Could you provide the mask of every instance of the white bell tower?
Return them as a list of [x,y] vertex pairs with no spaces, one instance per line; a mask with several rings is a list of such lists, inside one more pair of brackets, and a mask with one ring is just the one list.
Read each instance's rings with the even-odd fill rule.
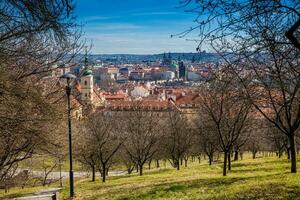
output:
[[84,101],[92,101],[93,99],[93,75],[91,70],[87,69],[85,69],[82,75],[80,83],[81,83],[81,100]]

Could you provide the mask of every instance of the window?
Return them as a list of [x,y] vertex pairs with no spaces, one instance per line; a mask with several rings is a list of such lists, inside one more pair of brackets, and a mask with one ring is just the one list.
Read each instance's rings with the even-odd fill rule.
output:
[[84,81],[84,85],[87,85],[87,81]]

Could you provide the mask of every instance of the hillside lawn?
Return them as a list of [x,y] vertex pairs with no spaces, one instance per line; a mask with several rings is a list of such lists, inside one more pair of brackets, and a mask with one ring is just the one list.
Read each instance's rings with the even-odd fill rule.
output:
[[[227,177],[222,177],[222,164],[220,163],[209,166],[206,161],[202,161],[200,165],[198,161],[190,162],[188,167],[182,166],[180,172],[170,166],[164,167],[161,161],[161,169],[144,170],[144,175],[140,176],[136,173],[131,175],[116,177],[108,177],[107,182],[103,184],[98,176],[96,182],[91,182],[90,179],[76,179],[75,186],[76,199],[87,199],[89,200],[102,199],[132,200],[137,199],[192,199],[253,199],[274,199],[291,200],[300,199],[300,180],[299,161],[298,164],[298,174],[290,174],[290,162],[285,158],[279,159],[275,157],[260,157],[253,160],[249,155],[241,161],[232,162],[232,170],[228,173]],[[4,190],[0,190],[0,199],[7,199],[26,194],[35,191],[39,191],[47,188],[39,187],[37,188],[11,189],[8,194],[4,194]],[[68,187],[64,187],[60,195],[60,199],[68,199]],[[50,188],[57,187],[57,183],[50,186]],[[63,185],[68,186],[67,181]]]

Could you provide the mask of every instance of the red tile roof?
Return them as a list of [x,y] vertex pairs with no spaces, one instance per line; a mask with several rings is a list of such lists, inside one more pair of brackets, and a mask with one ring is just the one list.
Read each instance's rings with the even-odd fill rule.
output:
[[114,110],[128,110],[132,109],[151,110],[166,110],[170,108],[171,108],[171,104],[167,101],[148,100],[144,100],[142,101],[113,101],[109,102],[108,107],[109,109]]
[[119,94],[108,94],[104,95],[105,99],[109,101],[110,100],[117,100],[122,99],[120,100],[128,98],[127,97],[127,95],[122,93],[117,93]]

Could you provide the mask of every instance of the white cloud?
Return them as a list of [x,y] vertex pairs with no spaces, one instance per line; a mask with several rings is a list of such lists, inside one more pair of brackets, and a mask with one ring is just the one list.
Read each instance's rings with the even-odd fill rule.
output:
[[131,15],[136,16],[146,16],[161,15],[176,15],[174,14],[178,15],[182,13],[174,12],[141,12],[139,13],[134,13]]
[[88,17],[80,18],[79,17],[79,21],[88,22],[103,20],[104,20],[112,19],[114,17],[104,16],[86,16]]

